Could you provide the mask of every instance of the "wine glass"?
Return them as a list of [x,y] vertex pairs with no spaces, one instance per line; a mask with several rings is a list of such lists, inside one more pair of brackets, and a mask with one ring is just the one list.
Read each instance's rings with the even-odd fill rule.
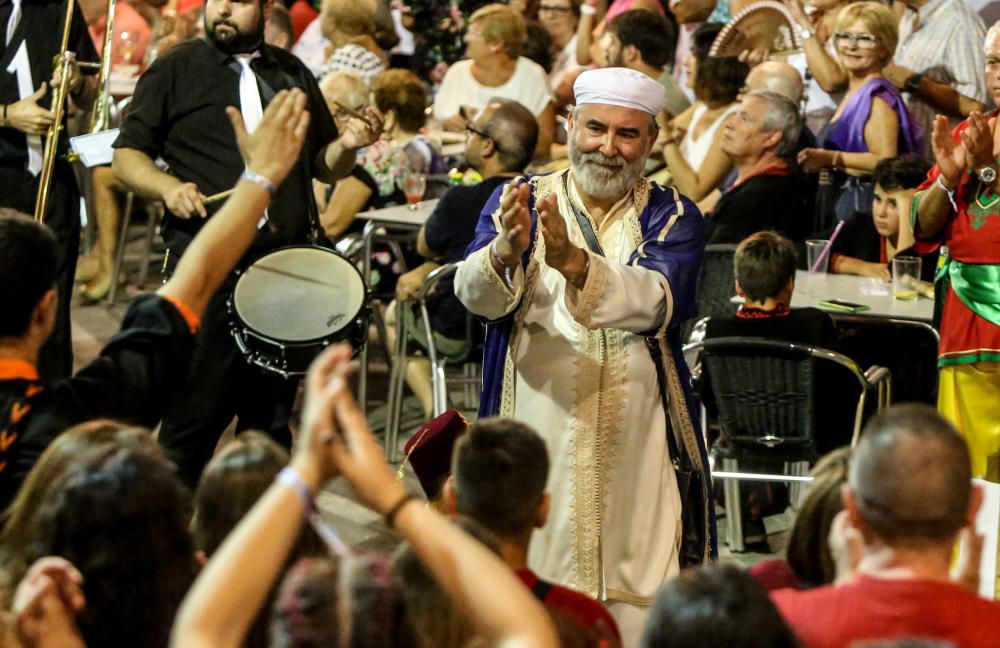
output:
[[415,211],[418,209],[418,204],[423,199],[426,189],[426,175],[419,173],[411,173],[405,175],[402,180],[402,186],[407,202],[409,209]]

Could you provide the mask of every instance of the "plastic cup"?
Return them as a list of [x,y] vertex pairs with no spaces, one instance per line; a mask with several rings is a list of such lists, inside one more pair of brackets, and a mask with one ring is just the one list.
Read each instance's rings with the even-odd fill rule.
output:
[[417,210],[417,204],[423,199],[426,189],[426,176],[422,174],[414,173],[405,176],[402,183],[405,196],[410,209]]
[[813,239],[805,241],[807,254],[807,265],[809,273],[824,273],[828,272],[829,260],[829,253],[824,256],[822,261],[817,268],[816,262],[829,242],[826,240]]
[[914,300],[919,296],[913,280],[920,280],[922,258],[914,256],[898,256],[892,259],[892,274],[893,298],[901,300]]

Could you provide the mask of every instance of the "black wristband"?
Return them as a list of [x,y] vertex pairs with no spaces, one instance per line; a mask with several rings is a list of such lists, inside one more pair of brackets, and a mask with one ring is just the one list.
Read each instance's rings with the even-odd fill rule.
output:
[[8,107],[9,104],[4,104],[2,112],[2,122],[0,122],[0,125],[4,126],[8,126],[8,121],[7,117]]
[[920,85],[924,75],[921,73],[915,73],[907,78],[904,82],[903,89],[911,93],[919,93]]
[[411,501],[416,499],[411,493],[405,493],[389,510],[384,517],[385,523],[388,528],[393,529],[394,527],[395,519],[404,506]]

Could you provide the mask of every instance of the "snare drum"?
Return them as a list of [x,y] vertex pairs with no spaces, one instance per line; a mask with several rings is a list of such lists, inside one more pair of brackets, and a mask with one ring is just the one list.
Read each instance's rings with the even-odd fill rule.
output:
[[304,375],[313,359],[330,343],[348,342],[357,352],[366,341],[368,326],[367,290],[360,271],[348,260],[330,249],[313,246],[292,246],[280,249],[263,256],[241,273],[229,301],[232,332],[238,347],[248,361],[264,369],[287,377]]

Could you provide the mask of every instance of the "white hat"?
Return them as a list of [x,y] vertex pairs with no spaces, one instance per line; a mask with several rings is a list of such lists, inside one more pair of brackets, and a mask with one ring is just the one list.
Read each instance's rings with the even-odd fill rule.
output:
[[613,67],[588,70],[578,76],[574,84],[574,90],[576,105],[599,104],[618,106],[642,111],[657,116],[666,105],[666,95],[664,87],[657,81],[638,71],[626,68]]

